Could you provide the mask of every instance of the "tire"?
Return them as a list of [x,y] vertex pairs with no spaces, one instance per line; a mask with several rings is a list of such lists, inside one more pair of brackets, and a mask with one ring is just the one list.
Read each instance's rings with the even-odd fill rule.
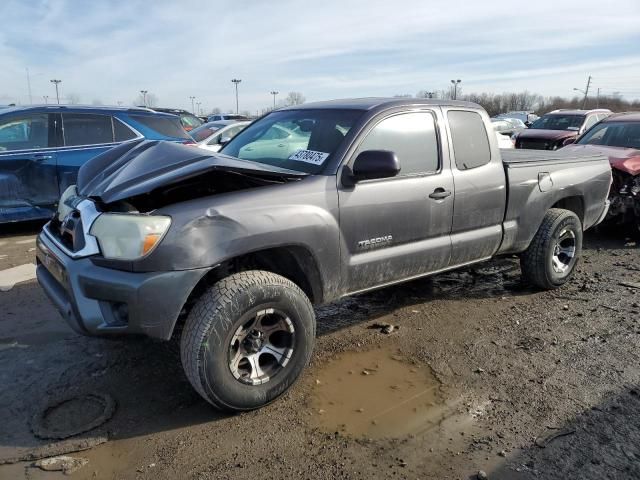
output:
[[[570,279],[573,273],[582,249],[583,231],[581,221],[574,212],[562,209],[553,208],[546,213],[538,230],[528,248],[521,256],[520,260],[523,279],[529,283],[542,289],[554,289],[560,287]],[[573,245],[573,255],[568,255]]]
[[259,408],[272,402],[294,384],[310,360],[315,339],[315,316],[311,303],[303,291],[288,279],[270,272],[254,270],[232,274],[213,285],[198,299],[186,320],[181,340],[181,359],[184,370],[191,384],[199,394],[216,408],[227,411],[244,411]]

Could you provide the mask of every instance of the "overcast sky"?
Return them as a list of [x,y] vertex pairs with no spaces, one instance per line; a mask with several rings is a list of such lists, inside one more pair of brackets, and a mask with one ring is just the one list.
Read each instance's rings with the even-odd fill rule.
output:
[[43,103],[43,95],[55,98],[55,90],[49,79],[62,79],[62,97],[73,93],[84,103],[133,103],[142,88],[156,95],[161,106],[191,108],[190,96],[196,96],[206,110],[216,107],[228,110],[236,109],[232,78],[240,78],[240,109],[254,112],[271,104],[270,90],[302,92],[307,101],[349,97],[383,96],[449,88],[451,79],[461,79],[464,92],[528,90],[546,95],[572,96],[574,87],[584,88],[589,74],[594,77],[593,86],[608,94],[617,90],[629,98],[640,98],[640,0],[518,0],[511,2],[488,0],[327,0],[307,2],[299,0],[170,1],[1,0],[0,5],[0,103],[29,103],[26,69],[30,72],[33,103]]

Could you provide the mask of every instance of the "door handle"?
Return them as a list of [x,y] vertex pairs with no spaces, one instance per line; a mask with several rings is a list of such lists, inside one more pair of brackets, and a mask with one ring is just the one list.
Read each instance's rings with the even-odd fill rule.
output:
[[34,159],[39,162],[42,161],[52,159],[53,157],[52,155],[44,154],[36,154],[35,156],[34,154]]
[[433,193],[429,194],[429,198],[433,199],[440,200],[444,199],[450,196],[452,192],[443,188],[439,187],[441,188],[436,188]]

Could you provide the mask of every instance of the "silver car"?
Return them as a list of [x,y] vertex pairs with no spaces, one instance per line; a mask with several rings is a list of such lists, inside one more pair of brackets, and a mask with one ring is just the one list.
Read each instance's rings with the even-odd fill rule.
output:
[[223,145],[246,127],[251,122],[247,121],[223,120],[220,121],[208,122],[190,132],[198,147],[214,152],[219,151]]

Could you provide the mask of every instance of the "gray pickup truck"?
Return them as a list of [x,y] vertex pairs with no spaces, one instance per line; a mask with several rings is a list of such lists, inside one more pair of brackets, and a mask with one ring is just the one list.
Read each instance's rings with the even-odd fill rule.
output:
[[607,213],[611,171],[604,156],[573,156],[558,152],[499,151],[488,115],[477,105],[465,102],[407,99],[359,99],[308,104],[275,111],[255,121],[213,156],[193,147],[154,141],[134,141],[117,147],[82,166],[77,183],[62,194],[56,216],[46,225],[37,240],[37,280],[74,330],[87,335],[140,334],[166,340],[179,333],[182,364],[191,383],[205,399],[218,408],[238,411],[256,408],[271,402],[291,386],[309,361],[315,338],[314,306],[339,298],[506,255],[520,254],[523,279],[542,289],[558,288],[570,278],[580,255],[583,231],[599,223]]

